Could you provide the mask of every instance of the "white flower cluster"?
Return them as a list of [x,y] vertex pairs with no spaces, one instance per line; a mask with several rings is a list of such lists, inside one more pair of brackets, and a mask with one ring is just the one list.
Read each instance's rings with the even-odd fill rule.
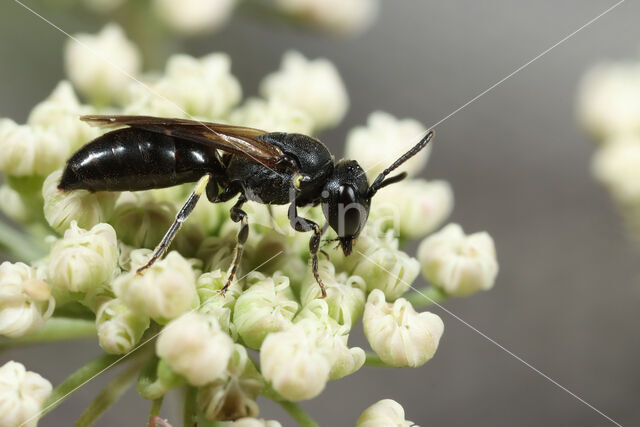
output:
[[[50,237],[51,253],[31,266],[20,263],[0,265],[0,335],[22,337],[43,327],[55,308],[82,307],[95,321],[99,345],[109,354],[125,354],[137,347],[145,333],[161,329],[155,347],[157,381],[140,393],[154,400],[176,385],[188,384],[197,388],[198,413],[211,420],[228,420],[239,426],[280,424],[258,420],[259,410],[256,400],[259,394],[292,401],[310,399],[322,392],[328,382],[353,374],[368,360],[364,349],[347,344],[351,329],[362,319],[366,337],[381,363],[398,367],[419,367],[434,356],[445,326],[436,313],[417,312],[405,296],[422,269],[426,278],[448,296],[465,295],[492,287],[498,269],[492,240],[485,232],[467,236],[455,224],[427,237],[448,217],[453,205],[452,191],[448,183],[413,178],[381,191],[372,204],[370,220],[349,257],[325,247],[329,259],[321,258],[319,269],[328,294],[324,300],[310,269],[309,234],[291,231],[285,207],[273,207],[273,217],[266,206],[247,202],[250,231],[236,279],[225,295],[221,295],[234,254],[238,225],[228,218],[232,202],[215,204],[202,201],[179,233],[167,255],[140,274],[136,272],[146,262],[192,188],[188,185],[133,193],[61,191],[57,188],[64,162],[74,149],[99,134],[76,119],[86,112],[171,115],[260,127],[266,130],[313,133],[336,125],[345,115],[348,104],[346,89],[335,67],[326,59],[309,60],[295,52],[285,53],[280,70],[266,76],[261,86],[262,97],[242,102],[240,83],[231,73],[230,57],[218,52],[199,58],[178,54],[169,59],[164,75],[138,75],[136,52],[119,29],[109,26],[96,36],[82,35],[84,42],[121,55],[110,58],[145,82],[146,88],[126,78],[115,68],[98,62],[87,49],[67,48],[71,81],[94,104],[80,105],[69,83],[62,83],[31,115],[26,126],[6,120],[0,122],[0,144],[12,159],[0,164],[8,179],[0,197],[18,206],[1,205],[3,209],[32,229],[47,229],[58,235]],[[362,161],[371,178],[426,131],[420,123],[375,111],[365,126],[355,129],[348,138],[348,156]],[[383,401],[364,412],[357,425],[405,425],[403,409],[393,401]],[[415,176],[425,164],[429,153],[423,151],[404,167]],[[404,241],[423,238],[417,259],[400,250]],[[320,207],[301,208],[305,216],[324,222]],[[260,368],[252,361],[246,348],[259,351]]]
[[[339,35],[352,35],[359,34],[371,26],[377,17],[379,6],[379,0],[275,0],[259,5],[263,8],[274,8],[273,12],[280,13],[296,22],[327,32]],[[227,23],[239,0],[148,0],[148,5],[155,16],[144,15],[145,19],[157,18],[168,27],[177,33],[187,36],[192,36],[210,32],[217,31]],[[116,0],[83,0],[85,6],[98,13],[110,13],[118,9],[125,9],[134,1]],[[130,15],[136,11],[129,11]],[[247,5],[251,7],[256,5]]]
[[633,231],[640,232],[640,60],[604,63],[596,66],[585,75],[580,85],[578,99],[578,116],[583,126],[599,143],[592,161],[592,173],[609,191]]
[[337,34],[357,34],[362,32],[370,26],[376,19],[378,12],[379,4],[378,0],[275,0],[276,5],[285,13],[310,24],[320,29]]

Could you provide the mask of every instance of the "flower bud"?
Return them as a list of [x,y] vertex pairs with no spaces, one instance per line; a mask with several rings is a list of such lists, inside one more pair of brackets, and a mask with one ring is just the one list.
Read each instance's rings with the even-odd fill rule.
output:
[[20,193],[12,188],[8,185],[5,184],[0,186],[0,208],[4,214],[13,220],[20,223],[26,223],[30,222],[32,215],[22,198]]
[[[238,81],[231,73],[231,60],[226,54],[214,53],[200,58],[196,58],[186,55],[174,55],[168,59],[165,75],[152,85],[153,93],[143,92],[138,88],[134,87],[130,93],[131,103],[125,111],[130,114],[153,114],[172,117],[192,116],[209,120],[220,120],[227,115],[232,108],[240,102],[242,94],[241,87]],[[158,99],[159,94],[163,99]]]
[[87,231],[77,226],[76,222],[72,221],[70,228],[64,233],[64,238],[57,241],[53,248],[49,257],[49,263],[48,276],[53,286],[72,292],[79,292],[86,293],[89,289],[98,287],[106,283],[113,277],[118,265],[118,246],[115,231],[109,224],[99,224]]
[[439,287],[448,294],[456,296],[466,296],[481,290],[487,290],[493,287],[498,270],[498,265],[493,240],[487,232],[481,232],[466,236],[460,226],[456,224],[449,224],[440,231],[423,240],[418,249],[418,257],[421,263],[424,277],[435,286]]
[[93,113],[95,111],[89,106],[81,105],[71,85],[68,81],[62,81],[56,87],[49,97],[34,107],[29,116],[27,123],[34,128],[39,128],[51,132],[70,145],[71,151],[75,151],[82,146],[99,135],[100,131],[96,128],[79,119],[79,116]]
[[420,270],[419,262],[404,252],[398,249],[398,240],[392,236],[394,232],[390,231],[381,236],[372,228],[367,227],[366,231],[354,249],[353,261],[347,261],[355,263],[355,267],[351,270],[351,274],[362,277],[367,285],[367,290],[381,289],[389,300],[393,300],[403,295],[418,275]]
[[[327,295],[324,299],[328,308],[328,315],[332,318],[340,325],[346,326],[348,330],[355,325],[362,315],[364,309],[366,284],[362,278],[358,276],[348,276],[344,273],[340,274],[335,274],[335,267],[329,262],[320,261],[319,271],[326,289]],[[321,296],[321,291],[315,279],[311,273],[308,273],[300,294],[300,300],[303,306],[311,304]]]
[[313,320],[304,320],[285,330],[269,334],[264,341],[260,349],[260,364],[262,373],[276,391],[286,399],[296,401],[310,399],[320,394],[328,381],[331,368],[331,364],[323,349],[318,348],[316,335],[309,332],[303,323]]
[[50,131],[25,125],[19,125],[9,119],[0,119],[0,151],[2,155],[0,159],[0,171],[10,175],[23,177],[34,175],[45,176],[63,165],[70,153],[70,144]]
[[252,224],[251,239],[246,246],[243,255],[243,262],[246,270],[258,269],[263,273],[269,276],[278,272],[289,278],[290,285],[295,294],[299,293],[300,286],[304,281],[310,269],[308,261],[309,249],[308,235],[293,231],[284,234],[274,229],[257,232],[259,224]]
[[23,336],[42,328],[52,314],[55,307],[55,301],[51,294],[49,285],[38,278],[35,269],[19,262],[14,264],[4,261],[0,266],[0,335],[14,338]]
[[145,265],[151,255],[151,251],[143,249],[131,251],[131,271],[116,278],[112,283],[112,287],[116,295],[120,299],[138,315],[150,317],[157,322],[163,324],[198,306],[199,301],[196,289],[196,276],[190,262],[174,251],[170,252],[164,259],[156,261],[152,266],[146,269],[140,274],[136,273],[137,268]]
[[[389,165],[390,159],[397,159],[406,152],[425,136],[427,129],[418,121],[411,119],[400,120],[385,112],[377,111],[369,115],[366,126],[357,127],[351,130],[347,136],[345,154],[347,158],[357,158],[359,163],[365,171],[370,180],[374,179],[380,173]],[[400,166],[395,172],[406,172],[410,175],[416,175],[426,164],[431,148],[428,146]]]
[[[204,261],[203,266],[203,271],[209,271],[217,269],[227,269],[233,262],[235,255],[236,243],[236,237],[230,234],[228,234],[223,237],[213,236],[204,239],[197,252],[196,257]],[[241,262],[239,268],[238,275],[242,272],[243,267]]]
[[416,367],[422,365],[432,358],[435,353],[444,330],[444,324],[438,315],[429,312],[417,313],[408,301],[401,298],[392,303],[386,303],[384,294],[379,290],[374,290],[369,295],[365,308],[363,320],[364,332],[371,347],[385,364],[397,367]]
[[50,395],[52,390],[51,383],[35,372],[27,371],[21,363],[10,361],[0,367],[0,412],[2,416],[1,425],[9,427],[23,426],[28,427],[35,427],[40,417],[43,404]]
[[335,380],[351,374],[361,368],[365,361],[365,351],[358,347],[349,348],[347,344],[349,328],[348,326],[341,325],[334,319],[329,316],[329,310],[327,302],[324,300],[316,299],[307,305],[295,318],[295,322],[303,325],[309,334],[316,337],[316,342],[318,349],[324,353],[331,366],[329,376],[329,380]]
[[162,330],[156,344],[156,351],[159,357],[165,360],[173,370],[186,378],[191,385],[201,386],[221,378],[224,374],[234,347],[232,339],[220,329],[217,321],[214,317],[194,312],[189,312],[170,322]]
[[304,111],[288,104],[278,98],[272,98],[265,100],[258,98],[249,98],[244,104],[233,111],[230,116],[230,123],[240,123],[245,126],[252,127],[257,129],[274,130],[291,133],[299,133],[308,135],[313,132],[313,122],[310,116]]
[[169,202],[158,202],[150,198],[148,194],[126,192],[121,194],[116,203],[114,211],[110,222],[118,233],[118,238],[128,245],[145,248],[154,248],[160,241],[174,220],[177,212],[176,206]]
[[411,421],[405,420],[405,415],[404,410],[400,404],[390,399],[384,399],[374,404],[365,410],[358,419],[356,423],[356,427],[385,427],[390,426],[403,427],[418,426]]
[[421,238],[438,228],[450,214],[453,208],[453,193],[449,184],[444,181],[428,181],[420,179],[402,181],[390,187],[381,189],[372,200],[372,205],[369,220],[370,224],[379,222],[378,228],[385,230],[393,229],[403,239],[412,239]]
[[231,314],[237,298],[242,292],[242,287],[237,280],[234,280],[223,296],[220,291],[226,283],[228,274],[219,269],[203,274],[197,280],[197,290],[200,301],[198,312],[205,314],[214,316],[217,320],[222,330],[229,334],[234,340],[237,339],[237,331],[235,326],[231,321]]
[[189,35],[194,35],[214,31],[223,25],[229,18],[237,0],[185,0],[178,2],[171,0],[154,0],[153,5],[156,13],[166,24],[174,30],[182,34]]
[[108,300],[100,305],[96,313],[96,325],[99,342],[100,347],[106,352],[112,354],[125,354],[132,350],[139,341],[145,331],[149,326],[149,318],[138,315],[116,298]]
[[98,104],[106,104],[123,98],[131,78],[139,73],[141,68],[141,61],[140,54],[136,46],[128,40],[122,28],[115,24],[107,24],[97,35],[85,34],[79,34],[75,36],[77,40],[69,40],[65,49],[65,62],[67,74],[74,85],[80,92]]
[[276,0],[276,6],[284,12],[300,20],[307,22],[311,25],[323,30],[341,35],[354,35],[362,32],[370,26],[377,16],[379,7],[378,0],[351,0],[347,1],[341,0]]
[[267,277],[260,273],[254,271],[246,277],[247,289],[237,300],[234,309],[233,322],[245,345],[251,348],[259,349],[267,334],[286,329],[291,325],[291,321],[299,308],[289,284],[289,279],[278,273],[271,277]]
[[242,417],[254,417],[258,415],[259,411],[256,399],[264,384],[263,379],[248,356],[246,349],[238,344],[234,344],[233,351],[226,370],[223,376],[206,385],[199,390],[197,399],[199,408],[208,420],[235,420]]
[[230,307],[234,307],[235,301],[242,292],[242,287],[238,280],[234,280],[226,291],[225,295],[221,295],[220,291],[226,283],[227,275],[228,274],[220,269],[218,269],[202,274],[197,280],[197,290],[199,298],[201,302],[201,308],[209,302],[220,300]]
[[349,101],[345,86],[338,72],[333,64],[326,59],[308,60],[298,52],[290,51],[283,56],[280,70],[265,77],[260,86],[261,93],[267,99],[277,99],[295,108],[306,112],[314,123],[314,129],[318,130],[332,127],[338,124],[343,118],[347,110]]
[[578,105],[578,116],[585,127],[596,136],[604,139],[608,137],[637,134],[640,130],[640,64],[619,62],[621,63],[603,63],[589,71],[583,78],[580,87]]
[[59,233],[63,233],[70,225],[72,221],[76,221],[78,226],[85,229],[89,229],[98,224],[107,221],[111,216],[116,198],[118,197],[117,193],[107,192],[98,192],[94,193],[84,190],[62,191],[57,188],[62,172],[56,171],[47,177],[42,188],[42,193],[44,200],[44,215],[50,226]]

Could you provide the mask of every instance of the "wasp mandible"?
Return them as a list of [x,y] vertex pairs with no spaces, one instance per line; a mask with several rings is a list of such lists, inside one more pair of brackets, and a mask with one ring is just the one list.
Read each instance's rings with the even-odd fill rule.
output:
[[297,207],[321,204],[328,225],[337,233],[339,245],[347,257],[352,251],[352,246],[367,221],[371,200],[378,190],[406,178],[406,172],[387,177],[394,170],[425,147],[435,134],[432,129],[414,146],[389,166],[369,185],[365,172],[356,161],[343,159],[337,162],[321,141],[303,134],[264,131],[245,127],[188,120],[142,116],[115,116],[92,115],[80,117],[84,122],[105,127],[122,127],[98,137],[81,148],[68,160],[58,187],[62,190],[115,191],[137,191],[167,187],[190,182],[198,183],[146,264],[136,271],[140,274],[164,254],[178,231],[204,192],[211,203],[226,202],[239,195],[230,212],[231,219],[240,225],[234,259],[229,276],[221,292],[225,292],[234,279],[249,232],[247,214],[241,207],[249,200],[268,205],[290,204],[288,218],[293,229],[299,232],[313,231],[309,244],[313,274],[325,298],[326,290],[318,272],[318,255],[321,236],[326,228],[298,215]]

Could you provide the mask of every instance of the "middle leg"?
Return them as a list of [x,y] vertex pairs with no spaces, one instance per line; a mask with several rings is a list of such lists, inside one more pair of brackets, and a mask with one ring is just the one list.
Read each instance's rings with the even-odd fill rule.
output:
[[327,296],[325,286],[320,277],[318,269],[318,255],[321,237],[326,228],[321,228],[313,221],[299,216],[294,201],[290,206],[288,213],[289,220],[291,225],[296,231],[301,232],[313,231],[313,234],[310,240],[309,245],[312,263],[312,270],[314,277],[320,288],[322,293],[321,298],[325,298]]
[[248,220],[246,212],[241,209],[242,205],[248,200],[242,193],[230,211],[230,218],[235,222],[240,222],[240,229],[237,238],[236,252],[229,276],[224,286],[219,292],[224,295],[224,294],[231,284],[236,274],[243,251],[243,246],[247,240],[249,231]]

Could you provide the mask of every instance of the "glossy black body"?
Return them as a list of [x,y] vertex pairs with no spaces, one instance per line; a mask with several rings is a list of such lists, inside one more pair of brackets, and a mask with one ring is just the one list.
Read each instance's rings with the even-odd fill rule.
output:
[[[85,189],[91,191],[135,191],[166,187],[197,181],[208,173],[214,178],[206,192],[212,202],[218,201],[217,196],[224,193],[223,201],[241,193],[249,200],[265,204],[284,204],[293,203],[297,206],[325,203],[329,222],[338,232],[338,210],[332,204],[340,202],[349,203],[362,202],[368,210],[369,201],[366,196],[368,184],[365,174],[355,161],[341,161],[335,166],[333,157],[325,145],[317,139],[301,134],[269,133],[259,136],[262,140],[279,147],[289,160],[272,167],[266,166],[249,157],[232,154],[222,154],[212,146],[152,131],[135,128],[123,128],[104,134],[81,148],[68,161],[59,185],[62,190]],[[349,226],[353,221],[347,221],[345,230],[355,238],[362,227]],[[342,186],[345,182],[355,187],[356,192],[350,191],[351,198],[345,196]],[[303,177],[296,186],[296,177]],[[356,193],[362,197],[356,200]]]
[[214,148],[186,140],[181,140],[162,134],[134,128],[124,128],[107,133],[97,138],[77,151],[68,161],[59,185],[62,190],[85,189],[91,191],[135,191],[166,187],[199,180],[204,175],[211,173],[218,176],[223,170],[218,154]]

